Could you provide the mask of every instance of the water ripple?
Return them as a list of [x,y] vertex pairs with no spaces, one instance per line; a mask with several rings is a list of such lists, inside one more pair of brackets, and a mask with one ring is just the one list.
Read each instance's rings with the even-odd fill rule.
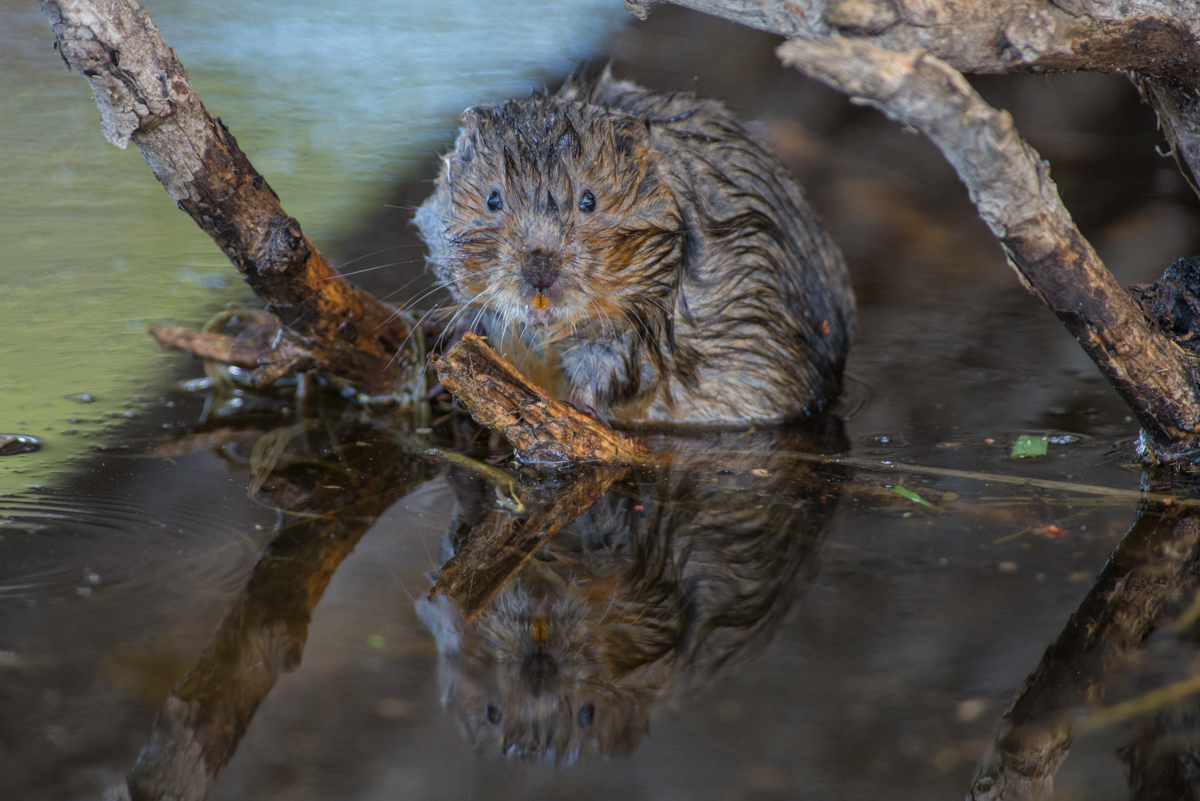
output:
[[251,526],[242,518],[214,504],[175,498],[168,504],[148,503],[137,499],[84,495],[52,495],[0,498],[0,599],[15,598],[34,599],[66,595],[86,597],[119,584],[134,588],[133,600],[140,596],[137,586],[184,582],[216,592],[237,587],[269,533]]

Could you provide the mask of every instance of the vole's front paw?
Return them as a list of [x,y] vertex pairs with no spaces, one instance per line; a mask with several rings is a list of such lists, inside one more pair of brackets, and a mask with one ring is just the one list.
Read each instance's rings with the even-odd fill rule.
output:
[[601,418],[594,407],[595,400],[594,393],[590,387],[576,387],[572,392],[568,400],[568,404],[577,410],[599,421]]

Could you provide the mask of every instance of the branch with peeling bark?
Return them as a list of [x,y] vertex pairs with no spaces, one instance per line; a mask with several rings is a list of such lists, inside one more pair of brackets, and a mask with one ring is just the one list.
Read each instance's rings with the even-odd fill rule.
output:
[[163,40],[145,12],[134,0],[39,0],[51,22],[60,54],[68,66],[88,79],[100,110],[102,128],[109,142],[124,149],[132,141],[173,200],[222,248],[256,293],[285,326],[281,335],[290,357],[305,352],[317,368],[363,385],[373,394],[386,394],[412,379],[413,358],[406,321],[383,303],[341,278],[302,233],[299,223],[284,212],[275,193],[250,163],[224,124],[210,115],[192,89],[184,66]]
[[613,430],[605,423],[568,405],[556,401],[528,380],[477,336],[467,333],[462,340],[442,356],[432,355],[430,359],[443,385],[463,402],[477,422],[499,432],[513,445],[523,462],[551,467],[585,463],[615,465],[643,464],[650,460],[650,454],[637,440]]

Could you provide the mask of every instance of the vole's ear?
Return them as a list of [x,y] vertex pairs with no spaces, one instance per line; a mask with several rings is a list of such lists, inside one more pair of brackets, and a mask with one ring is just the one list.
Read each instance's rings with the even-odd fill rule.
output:
[[612,130],[612,145],[614,154],[625,159],[637,161],[652,156],[652,145],[648,123],[642,119],[628,115],[618,115],[611,118]]
[[455,146],[455,155],[460,159],[466,162],[471,162],[476,152],[480,150],[481,138],[481,129],[494,117],[494,110],[487,106],[477,106],[466,109],[460,116],[461,130]]
[[468,131],[478,131],[481,123],[490,119],[493,115],[493,110],[487,106],[476,106],[465,109],[460,116],[460,124]]

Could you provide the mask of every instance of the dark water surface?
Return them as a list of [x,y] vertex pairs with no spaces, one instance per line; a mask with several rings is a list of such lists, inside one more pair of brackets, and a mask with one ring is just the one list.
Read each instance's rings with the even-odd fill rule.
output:
[[[138,399],[88,415],[91,445],[69,475],[0,496],[0,799],[119,798],[130,770],[139,792],[191,799],[569,798],[578,799],[962,798],[1024,682],[1056,643],[1015,707],[1000,750],[1053,783],[1058,799],[1185,798],[1197,756],[1196,514],[1188,481],[1143,473],[1132,452],[1137,425],[1059,323],[1020,287],[950,171],[927,142],[774,66],[770,37],[664,8],[646,25],[625,29],[607,46],[616,72],[658,88],[695,89],[727,99],[799,174],[849,261],[858,292],[860,317],[843,416],[792,430],[654,436],[649,443],[675,458],[658,470],[564,478],[556,486],[497,487],[482,469],[422,455],[432,445],[486,457],[488,442],[457,417],[418,431],[403,415],[370,414],[318,393],[301,402],[180,388],[201,369],[171,355],[170,380],[137,385]],[[1109,75],[979,81],[1047,159],[1079,224],[1123,283],[1151,281],[1173,258],[1200,250],[1200,213],[1170,161],[1155,156],[1155,122],[1126,81]],[[447,600],[427,600],[433,574],[482,532],[528,525],[504,510],[518,494],[536,514],[590,494],[600,499],[531,558],[470,592],[496,595],[471,622]],[[342,261],[414,241],[391,209],[367,230],[333,245]],[[355,277],[382,295],[421,276],[403,265]],[[1183,706],[1115,707],[1165,687],[1177,689]],[[1019,436],[1047,437],[1046,456],[1011,458]],[[412,205],[426,190],[419,182],[394,188],[395,205]]]

